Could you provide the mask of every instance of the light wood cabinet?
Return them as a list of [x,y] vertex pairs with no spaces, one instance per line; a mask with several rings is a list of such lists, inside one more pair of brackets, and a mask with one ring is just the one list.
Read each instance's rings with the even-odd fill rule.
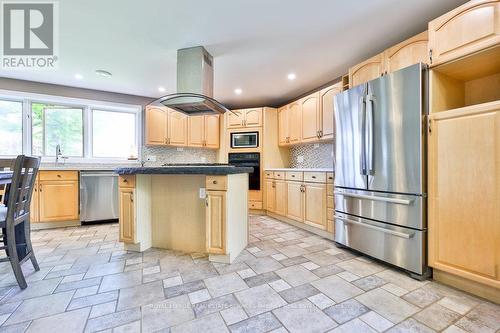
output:
[[187,128],[188,116],[176,111],[170,110],[168,117],[168,133],[167,144],[173,146],[187,146]]
[[391,73],[398,70],[420,62],[428,64],[429,62],[428,39],[428,32],[425,31],[402,42],[386,50],[384,56],[385,63],[384,68],[385,73]]
[[288,131],[289,133],[288,126],[289,122],[288,121],[288,106],[284,106],[284,107],[278,109],[278,136],[279,144],[280,146],[284,146],[288,144]]
[[286,215],[287,205],[287,190],[286,181],[276,180],[275,183],[275,207],[274,212],[279,215]]
[[428,136],[429,146],[428,150],[429,158],[429,264],[436,269],[500,289],[500,127],[500,101],[446,111],[438,112],[431,115],[431,129]]
[[203,147],[212,148],[216,149],[219,148],[219,115],[206,115],[204,116],[196,116],[188,117],[188,141],[187,146],[192,147]]
[[342,85],[343,84],[339,83],[326,88],[325,88],[320,91],[320,140],[333,140],[334,136],[334,100],[334,96],[342,91]]
[[305,183],[303,187],[304,191],[304,223],[308,224],[321,229],[326,230],[327,224],[326,210],[327,206],[327,197],[326,186],[325,184]]
[[79,184],[77,171],[39,171],[32,194],[30,221],[35,223],[40,222],[61,222],[74,221],[79,219]]
[[301,113],[301,117],[300,121],[301,125],[301,142],[306,142],[317,141],[320,137],[321,118],[320,111],[320,92],[316,92],[312,94],[305,97],[300,100]]
[[237,128],[254,127],[258,127],[262,126],[262,122],[263,112],[262,108],[252,108],[248,109],[235,110],[227,113],[227,128]]
[[304,199],[303,184],[298,182],[287,182],[287,209],[286,216],[291,219],[300,222],[304,222]]
[[291,144],[299,143],[301,138],[301,109],[299,101],[289,103],[288,110],[288,142]]
[[276,193],[274,180],[268,178],[265,182],[266,200],[266,210],[270,211],[271,212],[275,212],[276,204]]
[[134,196],[135,188],[121,187],[119,190],[119,203],[120,207],[119,220],[119,240],[122,242],[132,244],[136,242],[136,222]]
[[498,44],[500,43],[500,1],[484,0],[474,0],[468,2],[445,14],[429,22],[429,51],[431,52],[432,66],[444,63],[462,57]]
[[226,220],[225,211],[226,191],[211,191],[207,191],[206,204],[207,208],[206,211],[207,245],[207,252],[211,254],[224,254],[226,251],[226,245],[225,228]]
[[166,108],[151,106],[147,106],[145,110],[145,127],[146,131],[145,135],[146,145],[165,145],[167,140],[168,132],[167,126],[168,122],[168,112]]
[[384,54],[380,53],[350,68],[349,69],[349,83],[351,88],[379,77],[384,73]]

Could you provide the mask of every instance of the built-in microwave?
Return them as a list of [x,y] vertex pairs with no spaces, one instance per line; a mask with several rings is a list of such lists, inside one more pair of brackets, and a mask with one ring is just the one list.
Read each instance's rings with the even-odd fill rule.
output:
[[259,132],[232,132],[234,133],[230,133],[231,144],[231,148],[235,149],[242,148],[255,148],[259,147]]

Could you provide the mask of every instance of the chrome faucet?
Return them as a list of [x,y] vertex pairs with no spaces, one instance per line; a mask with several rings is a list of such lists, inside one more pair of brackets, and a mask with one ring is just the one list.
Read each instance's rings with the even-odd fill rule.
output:
[[57,144],[56,146],[56,150],[55,159],[56,165],[59,161],[59,158],[62,157],[62,153],[61,151],[60,144]]

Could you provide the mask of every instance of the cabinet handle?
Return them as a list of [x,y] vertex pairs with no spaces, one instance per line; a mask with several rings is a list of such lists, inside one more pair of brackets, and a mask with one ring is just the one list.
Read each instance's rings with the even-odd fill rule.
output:
[[42,186],[40,183],[39,188],[39,192],[42,192]]
[[56,175],[58,176],[56,177],[61,178],[61,175],[59,174]]
[[208,197],[206,197],[205,202],[207,208],[209,205]]
[[295,178],[295,175],[291,175],[292,178]]
[[214,185],[217,184],[217,180],[213,180],[213,182],[212,182]]
[[133,195],[130,197],[130,201],[133,203],[134,202]]
[[128,180],[127,179],[123,179],[124,184],[125,183],[128,183]]
[[311,176],[311,178],[316,179],[316,176]]

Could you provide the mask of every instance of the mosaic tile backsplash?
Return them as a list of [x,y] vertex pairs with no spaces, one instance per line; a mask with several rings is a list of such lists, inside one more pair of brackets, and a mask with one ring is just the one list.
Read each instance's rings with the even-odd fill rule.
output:
[[[334,163],[333,153],[334,149],[333,143],[321,143],[317,144],[303,144],[290,147],[290,168],[332,168]],[[303,162],[299,162],[299,158],[301,155],[303,158]]]
[[[144,163],[145,161],[145,166],[160,166],[166,163],[217,163],[217,150],[198,148],[190,148],[184,147],[179,149],[175,147],[149,147],[143,146],[142,153]],[[150,162],[146,161],[148,156],[156,156],[156,162]]]

